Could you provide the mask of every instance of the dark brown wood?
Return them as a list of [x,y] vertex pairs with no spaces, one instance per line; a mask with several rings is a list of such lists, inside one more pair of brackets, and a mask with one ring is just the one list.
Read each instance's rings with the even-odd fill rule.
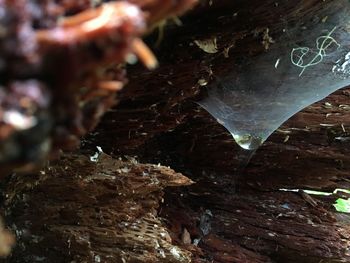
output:
[[168,232],[161,220],[156,214],[163,195],[163,187],[187,185],[192,183],[188,178],[168,168],[162,166],[138,163],[135,159],[124,160],[116,160],[105,154],[100,154],[93,163],[88,156],[78,155],[66,155],[59,161],[50,164],[36,175],[20,176],[12,176],[4,191],[6,196],[5,213],[8,222],[12,222],[11,229],[16,232],[17,240],[16,248],[7,262],[155,262],[177,262],[190,260],[190,253],[173,244]]
[[[307,108],[292,118],[271,136],[269,140],[258,150],[243,173],[237,173],[239,149],[227,131],[195,103],[201,90],[206,91],[199,84],[200,79],[210,83],[211,74],[224,75],[232,61],[238,56],[251,56],[246,49],[253,48],[253,53],[262,52],[261,38],[253,39],[251,32],[256,28],[273,25],[273,11],[267,7],[273,2],[224,1],[219,3],[214,1],[213,6],[204,5],[183,20],[184,27],[169,29],[158,52],[161,67],[153,73],[145,72],[136,67],[129,69],[130,83],[123,92],[120,103],[114,110],[106,115],[90,142],[100,145],[107,151],[118,155],[122,153],[137,154],[140,159],[169,165],[189,176],[196,184],[183,190],[169,191],[161,215],[167,218],[174,233],[180,243],[184,229],[188,230],[192,241],[201,238],[199,245],[206,261],[222,262],[339,262],[348,260],[347,249],[349,232],[347,215],[336,213],[333,204],[338,196],[326,199],[311,195],[317,205],[310,205],[310,200],[297,192],[284,192],[279,189],[307,189],[331,191],[337,188],[348,189],[350,169],[348,133],[350,123],[349,106],[349,90],[345,89],[337,92],[322,101]],[[217,36],[219,54],[206,54],[192,42],[197,39],[209,39]],[[207,209],[212,213],[211,229],[206,236],[200,230],[200,219]],[[291,3],[285,12],[301,5],[305,8],[316,8],[323,1],[299,1]],[[258,14],[269,14],[272,21],[267,20]],[[225,48],[230,48],[229,58],[225,57]],[[236,12],[244,15],[237,18],[232,15]]]
[[[33,262],[33,256],[45,257],[46,262],[66,262],[71,259],[80,262],[94,262],[99,255],[103,262],[109,262],[107,256],[112,256],[111,262],[122,262],[124,250],[131,255],[126,262],[228,262],[346,262],[350,260],[348,248],[350,241],[349,215],[336,212],[333,204],[338,197],[349,198],[348,194],[340,193],[324,196],[309,195],[304,190],[308,189],[332,192],[336,188],[349,189],[350,163],[349,131],[350,127],[350,88],[339,90],[322,101],[308,107],[293,117],[275,132],[255,154],[246,168],[240,169],[240,151],[229,133],[195,102],[204,95],[214,76],[224,76],[238,58],[257,56],[267,48],[263,43],[265,28],[270,28],[271,37],[276,40],[281,25],[275,22],[283,15],[287,20],[296,10],[319,14],[325,5],[332,10],[337,10],[339,1],[303,0],[278,2],[279,6],[275,8],[276,1],[200,1],[197,8],[182,19],[183,26],[168,25],[160,46],[154,49],[161,66],[152,73],[139,66],[128,66],[129,83],[119,95],[119,104],[106,114],[97,129],[83,140],[82,155],[71,155],[56,163],[48,165],[44,173],[26,177],[15,175],[4,184],[6,222],[14,230],[30,229],[30,235],[20,234],[13,256],[6,262]],[[143,232],[140,244],[134,236],[130,239],[120,239],[123,233],[122,222],[150,221],[149,214],[172,239],[164,240],[158,237],[149,239]],[[104,151],[117,158],[126,155],[134,156],[139,162],[161,164],[161,169],[130,160],[122,162],[108,158],[95,164],[86,159],[87,153],[92,154],[97,146],[101,146]],[[205,53],[193,41],[217,37],[218,52],[214,54]],[[162,203],[162,187],[171,184],[173,178],[183,178],[173,186],[189,184],[190,180],[162,166],[168,166],[193,180],[193,185],[166,189]],[[141,176],[152,167],[155,176],[163,184],[153,188],[149,177]],[[166,243],[167,249],[162,247],[166,260],[153,245],[155,240]],[[173,257],[170,252],[173,246],[182,255],[181,259]],[[147,39],[149,46],[156,44],[157,33]],[[38,243],[33,242],[34,237],[40,237]],[[119,193],[129,193],[124,198]],[[127,208],[136,206],[135,211]]]

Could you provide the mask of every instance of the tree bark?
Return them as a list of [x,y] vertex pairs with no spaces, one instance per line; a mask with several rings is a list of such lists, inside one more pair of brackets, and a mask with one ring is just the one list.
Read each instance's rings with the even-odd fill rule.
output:
[[[166,33],[158,53],[161,67],[153,73],[142,72],[136,66],[129,70],[130,83],[123,92],[119,105],[105,117],[90,141],[115,154],[125,153],[136,154],[143,160],[165,164],[187,175],[197,183],[183,190],[169,191],[161,215],[169,220],[171,228],[180,242],[185,229],[189,231],[192,241],[197,240],[206,260],[218,262],[339,262],[348,260],[347,252],[349,229],[347,225],[348,216],[335,211],[333,204],[338,197],[349,197],[346,193],[340,192],[327,197],[308,195],[302,190],[309,189],[333,192],[337,188],[349,189],[349,149],[348,132],[350,121],[348,106],[350,90],[344,89],[336,92],[322,101],[308,107],[293,117],[275,132],[255,154],[243,173],[236,170],[240,163],[239,149],[228,132],[209,115],[195,103],[201,97],[200,92],[212,86],[202,87],[203,83],[210,83],[212,75],[224,76],[237,57],[251,57],[265,51],[262,42],[263,34],[254,35],[254,29],[269,27],[273,39],[279,39],[274,33],[277,29],[273,22],[281,16],[287,17],[289,13],[298,8],[315,12],[320,9],[321,1],[281,2],[278,10],[272,8],[273,2],[214,1],[213,5],[204,4],[183,20],[183,28],[171,27]],[[198,39],[212,39],[217,38],[218,54],[208,54],[193,43]],[[202,232],[200,220],[206,217],[206,211],[210,211],[210,230]],[[281,189],[294,189],[298,192],[281,191]]]
[[[81,152],[92,154],[98,145],[111,156],[134,156],[140,162],[169,166],[181,175],[162,167],[108,160],[91,164],[85,157],[73,155],[47,167],[45,172],[31,177],[11,177],[3,189],[8,195],[5,207],[7,223],[15,229],[30,229],[29,238],[22,232],[17,247],[7,262],[33,262],[33,256],[54,262],[99,262],[123,262],[124,251],[132,255],[125,262],[228,262],[349,262],[350,227],[348,214],[337,212],[333,205],[338,198],[350,198],[349,194],[342,191],[325,196],[308,194],[305,190],[333,191],[338,188],[349,189],[350,163],[349,131],[350,125],[349,87],[339,90],[325,99],[306,108],[287,121],[259,148],[246,167],[241,167],[241,151],[227,131],[196,103],[210,89],[214,76],[224,77],[237,61],[254,58],[267,51],[266,27],[272,40],[278,40],[283,24],[280,17],[288,19],[292,14],[316,16],[322,21],[325,10],[338,10],[340,1],[327,2],[314,0],[284,1],[267,1],[201,1],[197,7],[182,20],[183,26],[168,25],[159,47],[154,49],[161,67],[151,72],[137,66],[128,67],[129,83],[119,95],[119,104],[106,114],[95,131],[83,140]],[[121,239],[125,233],[120,223],[151,222],[158,225],[169,235],[168,239],[152,236],[160,230],[152,229],[151,239],[145,231],[141,236],[141,244],[134,235],[131,239]],[[217,40],[217,53],[206,53],[194,41]],[[158,207],[162,195],[161,188],[168,185],[189,185],[191,179],[194,183],[188,186],[166,189],[163,203]],[[152,178],[141,176],[150,169],[157,169],[152,173],[162,185],[152,186]],[[153,34],[147,40],[149,45],[155,44],[158,34]],[[125,191],[129,194],[122,198],[117,194]],[[157,241],[165,255],[157,249]],[[270,40],[268,50],[275,44]],[[32,241],[36,237],[40,237],[38,243]],[[114,169],[123,171],[116,175]],[[138,209],[127,209],[134,206]]]

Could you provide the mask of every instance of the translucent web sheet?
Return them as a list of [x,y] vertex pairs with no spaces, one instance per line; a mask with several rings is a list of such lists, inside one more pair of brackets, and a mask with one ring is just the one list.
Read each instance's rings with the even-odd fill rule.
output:
[[243,148],[249,150],[255,150],[282,124],[293,115],[309,105],[324,98],[333,92],[350,84],[350,2],[346,0],[336,0],[323,4],[333,7],[323,9],[320,17],[320,11],[316,17],[308,15],[297,21],[293,20],[293,25],[287,23],[280,33],[280,37],[274,41],[267,51],[260,55],[252,58],[247,56],[245,61],[232,65],[232,72],[226,76],[218,76],[217,80],[208,89],[208,96],[198,104],[203,107],[224,126],[230,132],[237,143]]

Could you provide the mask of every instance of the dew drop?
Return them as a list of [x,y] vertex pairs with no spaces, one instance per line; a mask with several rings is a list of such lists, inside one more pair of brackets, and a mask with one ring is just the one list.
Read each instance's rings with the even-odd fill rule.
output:
[[246,150],[255,150],[259,148],[262,144],[263,142],[261,137],[257,137],[253,135],[249,134],[240,135],[236,134],[232,134],[233,137],[239,146]]

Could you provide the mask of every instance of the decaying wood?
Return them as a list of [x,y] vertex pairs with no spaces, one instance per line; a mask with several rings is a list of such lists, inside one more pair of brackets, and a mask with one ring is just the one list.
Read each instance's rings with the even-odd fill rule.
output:
[[[235,172],[240,163],[237,157],[238,149],[229,133],[195,103],[203,84],[210,83],[211,74],[224,74],[232,60],[237,56],[249,56],[248,43],[254,43],[254,52],[263,52],[262,38],[253,38],[254,26],[267,27],[264,17],[254,16],[256,8],[252,2],[214,1],[213,6],[203,5],[184,21],[183,27],[168,30],[158,54],[161,67],[153,73],[146,73],[136,67],[129,71],[130,83],[122,94],[120,104],[111,112],[106,115],[90,142],[101,146],[107,151],[115,154],[136,153],[141,159],[168,165],[188,175],[197,183],[187,189],[169,191],[161,215],[167,218],[175,236],[180,243],[184,230],[188,231],[192,242],[200,240],[195,250],[196,260],[225,262],[348,262],[349,229],[347,225],[348,216],[337,213],[332,205],[339,194],[329,198],[311,197],[317,205],[312,205],[309,199],[297,192],[284,192],[279,189],[309,189],[331,191],[337,188],[349,189],[350,160],[349,155],[348,130],[350,125],[349,104],[349,89],[343,89],[297,114],[272,135],[270,139],[258,150],[243,174],[239,175]],[[217,38],[218,54],[213,55],[204,52],[193,42],[198,39],[210,39]],[[205,235],[201,233],[200,222],[207,209],[212,215],[210,222],[210,231]],[[251,28],[243,22],[250,17]],[[237,12],[244,16],[231,15]],[[320,3],[313,0],[313,5]],[[260,11],[265,10],[262,4]]]
[[2,31],[0,38],[0,52],[3,65],[0,70],[0,143],[0,176],[5,176],[15,169],[29,170],[49,156],[55,155],[61,149],[76,149],[82,136],[94,128],[103,114],[115,103],[115,93],[127,83],[124,65],[131,57],[139,58],[149,70],[157,66],[157,61],[149,48],[141,41],[141,36],[147,33],[158,22],[170,16],[179,15],[191,7],[197,0],[167,1],[93,1],[87,0],[71,2],[61,1],[4,0],[0,4],[3,15],[0,24]]
[[[276,27],[274,21],[281,15],[292,14],[295,8],[317,8],[326,1],[310,0],[285,1],[288,8],[284,9],[282,0],[275,9],[276,1],[201,1],[198,7],[182,20],[184,26],[169,25],[156,53],[160,67],[151,73],[138,66],[128,68],[129,83],[120,94],[119,103],[107,114],[94,132],[82,141],[84,150],[93,151],[97,145],[113,156],[135,155],[139,162],[167,165],[187,176],[191,181],[167,168],[137,163],[133,159],[121,161],[102,155],[96,164],[81,155],[67,155],[61,160],[48,166],[43,172],[29,176],[13,175],[4,185],[6,222],[17,235],[17,246],[7,262],[32,262],[36,259],[51,260],[46,262],[66,262],[71,259],[80,262],[128,262],[254,262],[350,262],[349,247],[350,238],[349,216],[335,211],[333,204],[338,197],[348,198],[349,194],[341,193],[324,196],[307,195],[305,189],[321,190],[331,192],[337,188],[349,189],[350,163],[349,131],[350,127],[349,88],[338,91],[322,101],[307,108],[292,118],[273,134],[257,152],[243,172],[239,170],[239,149],[227,131],[195,103],[210,85],[213,75],[224,75],[233,61],[264,52],[273,43],[264,33],[268,26],[270,36],[275,39]],[[197,44],[215,38],[218,53],[206,53]],[[167,188],[162,205],[162,187],[189,185],[185,187]],[[151,46],[158,36],[151,36],[147,41]],[[142,9],[157,10],[151,3]]]
[[92,162],[88,157],[81,155],[66,155],[59,161],[49,164],[45,169],[36,174],[25,176],[12,176],[4,191],[6,195],[5,213],[7,222],[12,222],[11,228],[15,231],[17,238],[17,247],[12,256],[7,262],[142,262],[189,262],[190,253],[173,244],[165,225],[157,215],[157,210],[162,199],[164,187],[187,185],[193,183],[188,178],[168,168],[156,165],[142,164],[131,158],[124,161],[112,158],[105,154],[100,154],[96,162]]

